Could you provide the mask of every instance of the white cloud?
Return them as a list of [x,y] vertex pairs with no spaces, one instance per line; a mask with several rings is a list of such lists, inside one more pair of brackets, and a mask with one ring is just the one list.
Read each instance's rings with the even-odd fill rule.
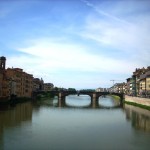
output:
[[[116,16],[112,15],[114,14],[109,15],[109,13],[105,13],[108,15],[103,14],[104,18],[101,18],[99,11],[98,14],[91,12],[87,18],[85,28],[81,34],[80,35],[85,38],[87,38],[93,40],[97,42],[101,45],[108,46],[111,48],[114,48],[121,51],[122,53],[123,54],[128,55],[133,58],[131,59],[134,61],[138,61],[143,64],[149,63],[150,51],[149,43],[150,39],[150,22],[149,15],[148,15],[144,13],[138,14],[140,13],[136,12],[137,16],[131,14],[125,13],[129,15],[124,16],[128,22],[127,21],[123,22],[123,19],[119,20],[119,18],[117,21]],[[124,6],[118,4],[117,7],[115,5],[115,15],[123,14],[124,9]],[[137,10],[139,6],[134,7],[131,8]],[[95,9],[97,10],[98,8],[92,5],[92,6],[95,11]],[[99,10],[101,9],[99,6]],[[113,6],[112,9],[113,11]]]
[[[122,60],[117,60],[99,55],[92,55],[86,52],[86,47],[79,45],[64,43],[60,42],[60,40],[53,40],[44,38],[44,39],[33,40],[28,47],[24,48],[18,48],[18,51],[24,52],[32,55],[31,56],[22,54],[20,56],[10,57],[7,60],[7,66],[10,67],[12,66],[15,67],[23,68],[25,72],[32,74],[36,77],[43,78],[45,82],[52,82],[56,85],[66,86],[69,87],[69,85],[76,86],[76,87],[85,86],[84,82],[85,83],[89,84],[93,87],[98,86],[100,82],[102,83],[107,79],[101,74],[120,74],[124,75],[125,74],[129,74],[135,69],[136,65],[121,61]],[[94,75],[95,73],[100,75]],[[101,80],[98,82],[96,81]]]
[[[127,16],[132,10],[130,7],[129,12],[124,13],[126,16],[124,17],[123,9],[120,4],[116,5],[111,5],[112,9],[108,8],[104,12],[98,4],[96,7],[92,4],[85,0],[81,0],[83,1],[95,11],[93,13],[91,10],[89,15],[85,17],[85,24],[81,24],[80,26],[74,26],[73,22],[70,28],[62,29],[64,34],[57,38],[58,34],[55,30],[50,36],[47,29],[42,28],[41,32],[45,31],[50,38],[43,38],[28,40],[25,46],[14,48],[23,53],[20,53],[20,56],[13,56],[8,58],[7,61],[8,66],[18,67],[22,68],[27,72],[32,74],[36,77],[43,77],[46,82],[52,82],[57,85],[64,86],[74,85],[79,87],[84,84],[86,86],[85,84],[93,86],[100,86],[100,82],[103,86],[107,81],[107,85],[111,78],[112,79],[117,78],[110,76],[114,74],[118,77],[124,77],[126,74],[128,78],[137,67],[143,67],[143,64],[149,63],[150,53],[149,43],[150,39],[149,35],[150,29],[150,22],[149,15],[141,15],[136,16],[136,14]],[[107,55],[107,49],[99,49],[102,47],[105,48],[105,45],[110,52],[111,50],[113,53],[113,49],[117,49],[122,55],[120,59],[116,59],[115,56],[111,57]],[[97,55],[91,52],[95,51],[96,47],[96,51],[100,50]],[[76,36],[82,36],[83,38],[79,37],[76,41],[72,41],[78,37]],[[84,46],[83,43],[79,44],[82,39],[84,42]],[[56,38],[50,37],[54,34]],[[103,55],[99,52],[104,51]],[[72,39],[68,39],[70,35]],[[95,41],[90,43],[90,40]],[[29,54],[24,56],[24,53]],[[94,43],[97,42],[95,47]],[[84,22],[84,19],[81,21]],[[100,45],[98,48],[98,44]]]
[[[130,64],[121,60],[116,60],[112,58],[107,58],[106,56],[98,55],[93,55],[88,53],[85,46],[83,46],[75,44],[69,44],[61,41],[61,42],[56,41],[49,39],[39,39],[36,41],[35,39],[32,44],[32,45],[26,48],[18,48],[18,51],[24,52],[32,55],[37,57],[31,58],[24,58],[24,62],[28,62],[33,65],[36,66],[42,70],[47,70],[47,68],[50,68],[51,72],[55,72],[58,70],[70,70],[68,69],[73,70],[84,72],[84,71],[95,72],[106,72],[123,73],[131,71],[136,65],[132,64],[131,70],[129,66],[131,66]],[[20,59],[23,60],[23,58]],[[30,60],[25,60],[28,59]],[[121,68],[123,67],[124,69]]]

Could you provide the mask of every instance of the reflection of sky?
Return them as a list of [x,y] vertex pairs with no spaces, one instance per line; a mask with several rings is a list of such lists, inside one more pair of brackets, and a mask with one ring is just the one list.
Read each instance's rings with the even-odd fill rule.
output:
[[[99,105],[111,107],[116,106],[116,104],[115,100],[114,100],[110,97],[106,97],[108,96],[104,97],[100,97],[99,100]],[[119,101],[117,102],[119,103]],[[119,105],[120,104],[118,104],[118,105]]]
[[[82,95],[78,96],[67,96],[65,101],[66,105],[70,106],[83,107],[83,106],[85,107],[90,105],[91,103],[91,97],[86,95]],[[111,97],[105,96],[107,97],[100,97],[98,101],[98,105],[101,106],[112,107],[114,106],[119,105],[119,100],[116,104],[115,99],[114,101]]]
[[[135,140],[140,143],[135,146],[144,147],[140,138],[139,139],[136,135],[132,135],[131,128],[131,123],[126,122],[124,114],[122,110],[116,109],[117,110],[83,109],[72,109],[64,108],[58,109],[54,108],[50,109],[41,109],[41,115],[33,119],[33,124],[35,124],[34,129],[37,135],[38,134],[40,135],[36,137],[36,140],[41,141],[41,139],[45,139],[43,142],[47,145],[51,145],[48,147],[54,147],[58,149],[74,149],[72,150],[81,149],[107,149],[116,148],[121,149],[122,145],[124,150],[129,149],[134,147],[132,143]],[[144,144],[145,144],[148,137],[144,137]],[[42,146],[37,142],[37,148]],[[146,144],[145,147],[149,147]],[[43,128],[46,129],[47,130],[43,130]],[[116,140],[119,141],[120,142],[116,142]]]
[[81,95],[79,96],[67,96],[65,101],[66,105],[71,106],[75,106],[79,107],[88,106],[91,104],[91,98],[89,96]]
[[83,149],[90,150],[96,150],[103,149],[101,150],[110,149],[120,149],[125,150],[129,149],[136,150],[144,149],[145,150],[149,150],[149,143],[150,135],[146,133],[139,132],[131,128],[131,123],[125,119],[125,114],[122,109],[85,109],[67,108],[63,108],[42,106],[38,106],[39,111],[34,111],[34,109],[37,109],[37,106],[33,107],[32,115],[32,119],[30,124],[22,124],[13,128],[12,127],[6,128],[3,134],[3,143],[4,149],[10,150],[14,149],[29,150],[35,149],[40,150],[42,149],[47,150],[60,150],[58,149],[65,150],[67,149],[72,150],[85,150]]

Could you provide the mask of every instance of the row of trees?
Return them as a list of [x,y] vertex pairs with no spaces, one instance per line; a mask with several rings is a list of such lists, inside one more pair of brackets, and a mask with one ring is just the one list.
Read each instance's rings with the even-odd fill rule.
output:
[[[77,90],[74,88],[68,88],[68,89],[56,87],[53,89],[56,91],[74,91],[72,92],[78,91],[78,90]],[[95,92],[95,89],[83,89],[79,90],[80,91],[87,92]]]

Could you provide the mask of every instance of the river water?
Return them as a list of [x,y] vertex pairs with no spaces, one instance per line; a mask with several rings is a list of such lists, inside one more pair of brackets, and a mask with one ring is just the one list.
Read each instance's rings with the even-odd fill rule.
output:
[[28,102],[17,105],[13,107],[6,107],[0,109],[0,150],[150,150],[150,111],[128,105],[125,105],[124,108],[117,108],[118,102],[109,97],[100,98],[97,104],[91,104],[90,97],[81,95],[82,96],[71,96],[73,95],[66,97],[65,103],[60,103],[56,98],[49,100],[49,99],[42,101],[34,103]]

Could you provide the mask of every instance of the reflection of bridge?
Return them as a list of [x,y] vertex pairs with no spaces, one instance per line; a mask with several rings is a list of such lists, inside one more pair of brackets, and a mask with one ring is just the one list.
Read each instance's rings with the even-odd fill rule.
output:
[[75,104],[72,104],[72,99],[70,102],[70,99],[66,98],[66,100],[58,100],[56,104],[55,102],[55,106],[58,107],[62,108],[61,107],[65,108],[63,107],[68,108],[77,108],[88,109],[93,108],[108,109],[113,109],[120,108],[122,107],[118,101],[118,104],[117,104],[110,106],[106,106],[102,104],[101,103],[101,99],[100,99],[96,101],[91,100],[90,102],[88,98],[86,102],[87,102],[86,105],[84,100],[84,106],[83,104],[79,105],[77,102],[77,104],[73,103]]
[[35,98],[40,94],[50,93],[51,94],[58,97],[59,103],[61,104],[62,102],[62,105],[65,101],[66,96],[70,95],[74,95],[77,94],[78,96],[81,95],[89,95],[91,98],[91,104],[93,105],[97,105],[99,97],[102,96],[111,95],[115,95],[120,97],[120,106],[123,106],[124,94],[122,93],[118,93],[102,92],[98,92],[82,91],[76,91],[78,92],[74,91],[51,91],[47,92],[43,91],[35,91],[37,92],[33,92],[33,99],[37,99]]

